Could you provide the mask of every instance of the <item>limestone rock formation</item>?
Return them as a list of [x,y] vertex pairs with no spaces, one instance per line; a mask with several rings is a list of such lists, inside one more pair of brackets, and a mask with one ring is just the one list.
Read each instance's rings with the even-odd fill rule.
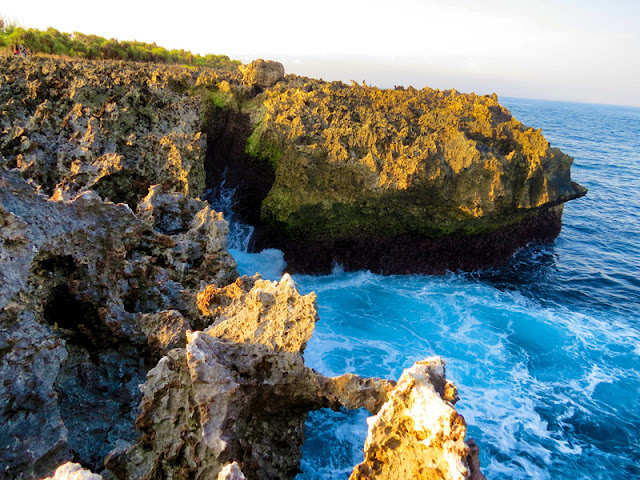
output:
[[404,89],[386,90],[365,86],[291,78],[264,92],[262,114],[254,117],[254,131],[247,141],[247,149],[258,163],[272,166],[275,179],[261,206],[255,248],[276,247],[283,250],[291,271],[328,272],[333,263],[342,263],[347,270],[364,268],[391,273],[419,272],[442,273],[446,270],[468,270],[502,263],[517,249],[532,241],[552,241],[559,232],[562,203],[581,196],[587,191],[570,180],[571,157],[550,146],[539,131],[523,125],[498,103],[496,96],[467,95],[452,91]]
[[263,281],[258,277],[243,277],[225,288],[209,286],[198,294],[198,305],[209,326],[203,331],[189,333],[186,347],[172,350],[150,371],[143,387],[142,412],[136,423],[141,435],[135,443],[115,449],[107,459],[106,465],[118,479],[189,478],[206,478],[220,473],[226,464],[236,461],[249,479],[292,479],[299,470],[300,449],[304,440],[304,423],[308,411],[325,407],[368,408],[374,414],[385,401],[393,385],[386,380],[360,378],[354,375],[329,379],[304,366],[302,353],[317,320],[315,295],[300,296],[289,276],[285,274],[280,282]]
[[249,86],[257,86],[263,88],[271,87],[285,78],[285,73],[284,66],[279,62],[268,60],[258,59],[245,66],[241,66],[240,69],[243,74],[243,84]]
[[444,362],[438,357],[433,357],[417,363],[402,374],[395,388],[377,415],[369,419],[369,429],[364,451],[366,460],[354,468],[350,480],[416,479],[485,480],[479,469],[477,446],[465,443],[466,423],[457,413],[452,405],[458,400],[455,386],[446,380]]
[[3,426],[0,454],[1,475],[13,478],[31,478],[46,475],[60,461],[76,457],[91,468],[100,467],[105,456],[119,440],[132,440],[135,436],[132,425],[136,417],[140,397],[139,388],[153,359],[162,356],[172,347],[185,345],[189,319],[196,311],[196,296],[201,280],[225,286],[236,278],[235,262],[226,250],[227,223],[204,202],[186,199],[180,193],[170,196],[178,204],[189,204],[182,212],[185,231],[169,235],[156,230],[156,220],[165,214],[161,202],[154,202],[155,190],[149,194],[147,216],[137,217],[126,204],[105,203],[91,190],[67,201],[59,193],[47,198],[21,177],[19,170],[0,171],[0,350],[0,416]]
[[[247,190],[265,234],[285,225],[283,238],[301,252],[323,253],[329,244],[339,252],[353,252],[353,232],[360,232],[366,242],[385,230],[396,236],[405,223],[422,236],[432,228],[489,229],[504,225],[504,204],[512,222],[528,225],[519,211],[543,210],[578,193],[567,188],[569,159],[546,147],[540,136],[523,128],[492,101],[431,92],[400,94],[286,76],[280,64],[256,61],[243,72],[112,62],[75,62],[35,58],[18,62],[0,58],[0,425],[0,477],[34,480],[55,474],[59,478],[151,479],[164,478],[292,478],[298,471],[306,413],[317,408],[365,408],[382,419],[401,417],[404,426],[426,419],[423,410],[402,413],[399,392],[388,402],[393,382],[348,374],[330,379],[304,365],[303,352],[318,318],[314,295],[300,296],[288,274],[279,283],[239,276],[227,248],[228,223],[199,197],[205,190],[205,176],[226,160],[244,159],[234,167],[252,182]],[[425,374],[440,397],[447,399],[439,369],[431,365]],[[394,465],[387,443],[377,447],[368,443],[367,458],[378,455]],[[467,452],[457,437],[442,444],[448,454]],[[402,430],[400,444],[415,448],[410,432]],[[495,202],[486,203],[481,195],[491,183]],[[462,422],[449,411],[455,433],[462,435]],[[415,203],[415,190],[437,199]],[[442,195],[457,201],[438,212]],[[313,232],[318,243],[309,244],[303,233]],[[365,186],[372,188],[374,201],[364,199]],[[418,399],[431,389],[421,380]],[[395,391],[413,394],[403,381]],[[342,247],[331,236],[343,230]],[[481,146],[470,150],[470,138]]]
[[88,187],[114,202],[125,202],[133,209],[152,184],[162,184],[165,190],[179,192],[195,198],[205,190],[204,157],[202,131],[203,103],[200,99],[181,93],[191,87],[234,78],[232,73],[217,73],[209,69],[196,69],[145,64],[128,65],[121,62],[88,62],[39,59],[16,62],[8,56],[0,59],[0,125],[0,164],[8,168],[19,168],[25,178],[31,178],[49,195],[57,188],[71,196]]

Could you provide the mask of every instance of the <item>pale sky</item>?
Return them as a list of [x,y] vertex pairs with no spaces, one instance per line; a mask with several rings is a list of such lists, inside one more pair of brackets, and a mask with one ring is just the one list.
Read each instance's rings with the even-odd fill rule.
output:
[[436,88],[505,96],[640,106],[640,0],[445,0],[325,0],[314,2],[287,0],[241,0],[220,2],[111,0],[102,2],[39,0],[0,0],[0,15],[27,27],[43,29],[52,26],[61,31],[91,33],[109,38],[154,42],[169,49],[182,48],[197,53],[225,54],[246,63],[256,58],[274,59],[283,62],[288,72],[329,80],[357,81],[386,88],[398,85]]

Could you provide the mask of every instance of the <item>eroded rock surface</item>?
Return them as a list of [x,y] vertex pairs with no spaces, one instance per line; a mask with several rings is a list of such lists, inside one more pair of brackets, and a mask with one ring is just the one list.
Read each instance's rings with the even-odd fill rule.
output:
[[473,442],[465,443],[466,423],[452,406],[458,400],[455,386],[446,380],[444,362],[438,357],[432,357],[416,364],[403,372],[395,388],[389,395],[389,399],[375,416],[368,419],[369,429],[364,449],[365,461],[354,468],[350,480],[418,479],[485,480],[479,469],[478,450]]
[[285,70],[283,65],[279,62],[268,60],[258,59],[245,66],[239,67],[243,74],[243,84],[249,86],[256,86],[264,88],[273,86],[279,81],[283,80],[285,76]]
[[[256,158],[272,166],[276,180],[261,206],[261,221],[255,248],[274,247],[284,250],[290,271],[328,272],[336,261],[347,269],[367,269],[392,273],[420,272],[443,273],[447,270],[468,270],[500,264],[528,242],[550,242],[559,234],[561,211],[554,207],[585,194],[586,190],[570,180],[571,157],[550,146],[541,133],[518,122],[493,96],[466,95],[451,91],[405,89],[385,90],[356,84],[348,86],[339,82],[326,83],[308,79],[290,78],[263,93],[263,115],[255,117],[255,129],[246,147]],[[498,250],[488,249],[487,245],[504,245]]]
[[196,197],[204,193],[205,185],[202,121],[204,105],[200,99],[181,93],[191,88],[234,78],[234,73],[174,66],[112,62],[98,62],[66,61],[35,58],[19,62],[4,56],[0,61],[0,128],[3,134],[0,143],[0,163],[7,168],[19,168],[25,178],[33,179],[48,195],[56,188],[72,196],[86,187],[115,202],[124,202],[134,209],[150,185],[162,184],[165,190]]
[[[317,408],[367,408],[373,415],[387,406],[393,382],[347,374],[331,379],[304,366],[302,354],[318,318],[314,295],[300,296],[288,274],[279,282],[263,281],[259,276],[238,278],[233,258],[227,252],[228,223],[199,198],[205,187],[204,133],[219,135],[241,131],[240,141],[207,140],[216,157],[254,159],[253,170],[237,171],[262,182],[251,202],[261,205],[273,179],[278,177],[264,206],[268,219],[286,212],[287,218],[297,218],[283,183],[287,166],[303,165],[313,191],[306,211],[312,224],[317,195],[326,195],[323,211],[338,208],[325,203],[342,197],[338,187],[351,179],[351,152],[346,160],[338,144],[349,142],[344,120],[363,123],[363,117],[344,116],[335,99],[344,94],[344,108],[365,114],[349,97],[373,92],[358,86],[314,105],[313,91],[338,92],[344,88],[284,75],[281,64],[257,61],[240,72],[113,62],[72,62],[33,58],[18,62],[0,58],[0,395],[0,476],[14,479],[61,478],[149,479],[218,478],[287,479],[298,473],[306,413]],[[394,167],[388,173],[380,162],[378,188],[409,189],[421,181]],[[312,115],[326,116],[328,137],[320,148],[311,128],[325,128]],[[334,214],[316,217],[333,229]],[[354,143],[367,136],[354,126]],[[460,453],[465,449],[455,442],[447,451]],[[326,158],[339,170],[323,170]],[[336,187],[327,187],[325,179],[337,177]],[[391,152],[402,150],[399,143],[392,143]],[[311,116],[306,101],[315,106]],[[281,195],[280,207],[272,202]]]
[[[51,473],[50,469],[63,460],[76,459],[96,470],[117,441],[136,438],[132,425],[138,413],[140,394],[138,389],[154,359],[163,355],[172,347],[185,345],[189,316],[196,312],[196,294],[202,281],[225,285],[236,279],[235,262],[226,250],[227,223],[204,202],[186,199],[180,194],[172,194],[173,201],[197,207],[182,211],[186,230],[171,236],[155,230],[155,220],[164,214],[161,201],[157,212],[137,217],[126,204],[103,202],[95,192],[87,191],[68,201],[60,194],[49,197],[40,193],[16,171],[0,171],[0,339],[1,351],[0,414],[5,434],[0,437],[2,474],[14,478],[33,478]],[[154,189],[146,199],[153,205]]]
[[300,296],[289,276],[285,275],[280,282],[263,281],[258,277],[244,277],[224,288],[209,286],[198,295],[198,306],[210,325],[204,330],[189,334],[187,347],[170,351],[149,374],[143,389],[142,412],[136,423],[142,434],[134,445],[113,452],[107,461],[108,468],[119,478],[145,479],[187,476],[191,478],[208,478],[219,473],[225,464],[237,461],[244,474],[253,479],[278,479],[293,478],[299,470],[300,448],[304,440],[304,424],[308,411],[323,407],[369,408],[374,414],[386,400],[393,383],[378,379],[365,379],[352,375],[329,379],[304,366],[302,353],[317,320],[315,295]]

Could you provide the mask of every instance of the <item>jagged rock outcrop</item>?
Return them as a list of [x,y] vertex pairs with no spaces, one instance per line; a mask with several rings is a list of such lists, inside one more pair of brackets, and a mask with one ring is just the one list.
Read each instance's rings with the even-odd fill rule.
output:
[[196,313],[196,294],[202,281],[225,285],[236,279],[235,262],[226,250],[227,223],[205,203],[176,194],[169,195],[177,203],[191,206],[182,210],[184,231],[170,235],[161,232],[157,224],[166,212],[161,201],[155,202],[157,191],[153,188],[141,205],[144,211],[137,217],[127,205],[105,202],[89,190],[68,201],[58,192],[50,197],[38,192],[15,171],[0,171],[0,352],[0,417],[4,428],[0,448],[1,475],[18,479],[42,476],[61,461],[76,458],[95,469],[118,440],[132,440],[135,436],[132,425],[137,415],[140,396],[138,389],[153,361],[175,346],[185,346],[189,317]]
[[351,375],[329,379],[304,366],[302,353],[317,320],[314,294],[301,296],[286,273],[280,282],[263,281],[258,277],[244,277],[224,288],[209,286],[198,294],[198,306],[210,325],[205,330],[189,333],[186,347],[173,350],[151,370],[143,387],[142,412],[136,423],[142,434],[135,444],[117,449],[107,458],[107,466],[118,479],[189,478],[208,478],[219,473],[225,464],[236,461],[244,474],[253,479],[292,479],[299,470],[300,449],[304,440],[304,423],[308,411],[326,407],[367,408],[374,414],[386,400],[393,383],[384,380],[366,379]]
[[[296,151],[309,160],[317,158],[311,141],[303,149],[281,120],[272,124],[269,118],[282,109],[284,89],[300,100],[322,84],[284,75],[281,64],[256,62],[240,72],[113,62],[73,62],[34,58],[18,61],[0,59],[0,391],[0,473],[2,477],[31,480],[55,474],[59,478],[212,478],[287,479],[297,474],[307,412],[320,408],[365,408],[375,415],[386,403],[394,383],[347,374],[331,379],[305,366],[302,355],[317,318],[314,295],[300,296],[288,274],[279,282],[263,281],[259,276],[238,278],[233,258],[227,253],[228,222],[197,197],[205,190],[205,164],[215,156],[254,162],[243,174],[250,181],[261,178],[252,205],[263,204],[265,219],[275,216],[273,199],[284,192],[277,180]],[[204,156],[205,135],[218,137],[237,132],[241,135],[229,144],[210,137],[205,145],[216,147]],[[307,165],[321,184],[321,163]],[[336,146],[322,148],[339,156]],[[282,210],[292,205],[283,195]]]
[[446,379],[444,362],[437,356],[416,363],[404,371],[388,400],[377,414],[369,419],[369,431],[364,449],[365,457],[364,462],[356,466],[350,477],[351,480],[417,479],[486,480],[479,468],[477,445],[472,441],[465,444],[466,422],[455,410],[453,405],[458,399],[455,386]]
[[570,181],[571,157],[550,146],[539,131],[521,124],[492,96],[467,95],[452,91],[403,89],[387,90],[357,85],[347,86],[339,82],[327,83],[299,78],[265,91],[262,101],[264,114],[255,117],[255,129],[246,146],[256,159],[273,167],[275,180],[261,207],[261,221],[256,238],[256,248],[275,247],[284,250],[290,270],[308,272],[328,271],[336,261],[348,269],[364,268],[391,273],[419,272],[440,273],[448,270],[468,270],[503,263],[515,250],[532,241],[552,241],[560,231],[561,203],[584,195],[586,189]]
[[121,62],[91,62],[32,59],[18,62],[4,56],[0,61],[0,129],[0,164],[8,168],[19,168],[25,178],[33,179],[48,195],[57,188],[71,196],[88,187],[114,202],[125,202],[134,210],[150,185],[162,184],[165,190],[179,192],[194,198],[205,191],[203,124],[204,107],[202,100],[182,93],[189,89],[235,78],[240,81],[240,72],[217,72],[207,68],[195,69],[174,66],[143,64],[128,65]]
[[268,60],[258,59],[245,66],[241,66],[240,69],[243,74],[243,84],[249,86],[257,86],[263,88],[270,87],[274,85],[285,78],[285,70],[283,65],[279,62]]

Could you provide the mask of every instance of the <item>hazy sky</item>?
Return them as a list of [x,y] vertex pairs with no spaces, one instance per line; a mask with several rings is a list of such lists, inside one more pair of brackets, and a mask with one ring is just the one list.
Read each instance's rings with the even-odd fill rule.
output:
[[286,0],[243,0],[218,2],[112,0],[103,2],[39,0],[0,0],[0,15],[24,26],[43,29],[51,25],[61,31],[91,33],[110,38],[154,42],[167,48],[183,48],[196,53],[221,53],[244,62],[257,58],[268,58],[282,61],[287,71],[328,80],[363,81],[383,88],[398,85],[447,89],[483,94],[495,92],[499,95],[640,106],[640,0],[451,0],[447,1],[429,0],[325,0],[314,2]]

